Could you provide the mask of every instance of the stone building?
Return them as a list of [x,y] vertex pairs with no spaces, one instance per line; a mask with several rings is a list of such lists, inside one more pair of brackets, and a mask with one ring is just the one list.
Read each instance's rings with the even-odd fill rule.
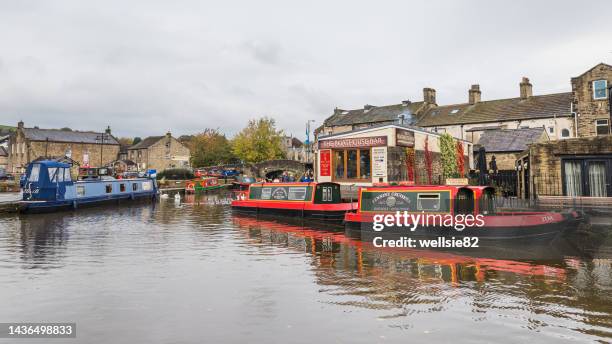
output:
[[366,105],[363,109],[349,110],[334,109],[334,114],[325,120],[323,125],[317,130],[317,134],[334,134],[378,125],[402,122],[427,129],[439,133],[448,133],[456,138],[470,141],[475,144],[485,130],[500,129],[546,128],[549,139],[554,140],[575,137],[575,119],[572,110],[572,92],[544,95],[533,95],[532,85],[528,78],[523,78],[518,87],[519,97],[482,101],[482,92],[479,85],[472,85],[468,91],[467,102],[448,105],[438,105],[436,101],[436,91],[432,88],[423,88],[423,101],[417,102],[404,101],[400,104],[383,106]]
[[479,140],[479,142],[474,148],[476,153],[480,147],[485,147],[486,162],[496,161],[497,171],[515,171],[516,167],[516,162],[529,145],[535,143],[548,142],[549,138],[545,129],[541,127],[539,128],[507,129],[499,129],[485,130]]
[[30,162],[42,157],[69,157],[80,165],[90,165],[94,166],[105,165],[117,159],[117,155],[119,151],[119,143],[111,134],[110,128],[107,128],[105,133],[85,131],[79,131],[52,129],[26,128],[20,120],[15,131],[10,136],[8,148],[8,171],[15,173],[22,173]]
[[6,171],[8,168],[8,151],[6,147],[0,145],[0,170],[2,170]]
[[610,85],[612,81],[612,66],[600,63],[577,77],[571,78],[572,92],[572,100],[571,107],[575,115],[576,128],[578,137],[558,143],[540,143],[531,145],[522,155],[518,162],[521,183],[520,194],[526,198],[550,196],[585,197],[612,197],[612,138],[610,134],[611,105],[610,98]]
[[298,139],[294,137],[290,136],[284,136],[281,143],[283,151],[285,154],[286,159],[291,160],[297,161],[305,163],[312,163],[314,157],[314,153],[311,148]]
[[189,167],[190,150],[175,138],[169,132],[162,136],[151,136],[146,138],[133,146],[128,147],[127,152],[127,158],[138,165],[139,170],[143,171],[149,169],[154,169],[158,171],[162,171],[169,168],[185,168]]

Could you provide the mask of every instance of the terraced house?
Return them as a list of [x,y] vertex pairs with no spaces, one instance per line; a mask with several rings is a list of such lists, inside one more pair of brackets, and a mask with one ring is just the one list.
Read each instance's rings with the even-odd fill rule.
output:
[[[422,128],[437,133],[448,133],[458,139],[472,142],[476,151],[481,145],[488,153],[486,158],[491,159],[507,140],[521,141],[507,145],[512,148],[511,155],[505,155],[498,169],[520,171],[522,189],[519,193],[527,198],[542,195],[591,196],[612,196],[612,141],[610,135],[610,84],[612,80],[612,66],[602,63],[569,80],[571,89],[566,92],[552,94],[534,95],[532,83],[524,76],[518,84],[516,96],[502,99],[483,100],[481,87],[473,84],[467,91],[465,103],[439,105],[436,100],[436,90],[432,88],[423,88],[423,101],[413,102],[406,100],[398,104],[379,106],[367,105],[360,109],[347,110],[336,108],[333,113],[316,132],[318,138],[386,124],[401,123]],[[553,188],[548,181],[552,178],[558,181]],[[517,147],[526,148],[521,153]],[[539,129],[530,131],[524,129]]]

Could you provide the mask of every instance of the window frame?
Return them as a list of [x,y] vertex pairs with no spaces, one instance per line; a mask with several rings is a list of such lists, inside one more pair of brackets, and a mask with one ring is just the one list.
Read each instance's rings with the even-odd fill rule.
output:
[[[356,148],[336,149],[332,150],[332,181],[347,182],[370,182],[372,179],[372,158],[371,147],[365,147],[361,148]],[[360,164],[361,160],[361,150],[368,150],[370,156],[369,173],[370,177],[365,179],[361,178]],[[356,174],[359,178],[348,178],[348,151],[356,151]],[[342,152],[343,162],[343,178],[338,178],[335,173],[337,165],[335,160],[333,156],[337,152]]]
[[[561,137],[563,138],[567,138],[571,137],[571,133],[569,129],[565,128],[564,127],[561,131]],[[564,132],[567,132],[567,135],[564,135]]]
[[[606,79],[600,79],[592,81],[593,96],[593,100],[607,100],[608,98],[608,91],[607,87],[608,87]],[[596,93],[597,92],[596,83],[600,83],[598,82],[603,82],[603,87],[604,93],[603,97],[598,97]]]
[[[595,123],[595,132],[596,136],[610,135],[610,123],[609,119],[596,119],[594,125]],[[600,127],[605,127],[607,128],[607,132],[603,134],[600,134],[598,130],[599,128]],[[599,123],[600,121],[604,122],[604,120],[606,124],[604,125]]]

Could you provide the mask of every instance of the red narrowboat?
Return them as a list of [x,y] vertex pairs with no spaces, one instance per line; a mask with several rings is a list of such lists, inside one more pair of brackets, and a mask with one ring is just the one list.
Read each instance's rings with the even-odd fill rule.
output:
[[357,202],[347,203],[342,203],[340,192],[340,185],[335,183],[318,183],[312,182],[306,183],[299,182],[295,183],[251,183],[247,192],[239,193],[237,200],[232,201],[232,209],[241,213],[274,215],[307,218],[307,219],[329,221],[342,223],[345,213],[357,209]]
[[359,192],[357,212],[345,214],[345,227],[348,232],[359,232],[379,235],[388,234],[399,234],[411,237],[436,236],[464,238],[462,237],[475,237],[485,240],[550,240],[561,234],[576,228],[582,219],[577,212],[518,212],[496,211],[495,190],[491,187],[469,186],[383,186],[379,187],[362,187]]

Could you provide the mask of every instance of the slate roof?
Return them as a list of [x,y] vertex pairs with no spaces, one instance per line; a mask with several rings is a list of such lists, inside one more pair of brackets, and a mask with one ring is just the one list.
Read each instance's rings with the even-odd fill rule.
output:
[[544,128],[507,129],[489,130],[484,131],[478,142],[478,146],[484,146],[487,152],[520,152],[527,149],[528,145],[539,141],[543,134],[547,135]]
[[9,156],[8,155],[8,153],[5,147],[1,146],[0,147],[0,156],[5,157]]
[[128,146],[128,150],[139,149],[144,149],[149,147],[165,137],[166,136],[149,136],[136,144],[129,147]]
[[572,100],[572,92],[563,93],[533,96],[526,99],[518,98],[514,98],[486,101],[482,101],[472,105],[468,103],[440,106],[429,109],[422,115],[419,118],[416,125],[425,127],[436,126],[476,123],[547,118],[571,115],[570,104]]
[[[84,131],[71,131],[55,129],[22,128],[26,138],[33,141],[46,141],[47,139],[52,142],[62,142],[83,143],[98,144],[101,142],[95,139],[103,133]],[[106,144],[114,144],[118,145],[119,143],[112,135],[108,135],[104,142]]]
[[325,126],[335,126],[382,122],[396,121],[399,114],[406,114],[406,121],[410,124],[409,116],[418,112],[424,104],[424,102],[413,102],[409,104],[399,104],[383,106],[373,106],[369,109],[364,108],[352,110],[345,110],[337,109],[333,115],[325,120]]

